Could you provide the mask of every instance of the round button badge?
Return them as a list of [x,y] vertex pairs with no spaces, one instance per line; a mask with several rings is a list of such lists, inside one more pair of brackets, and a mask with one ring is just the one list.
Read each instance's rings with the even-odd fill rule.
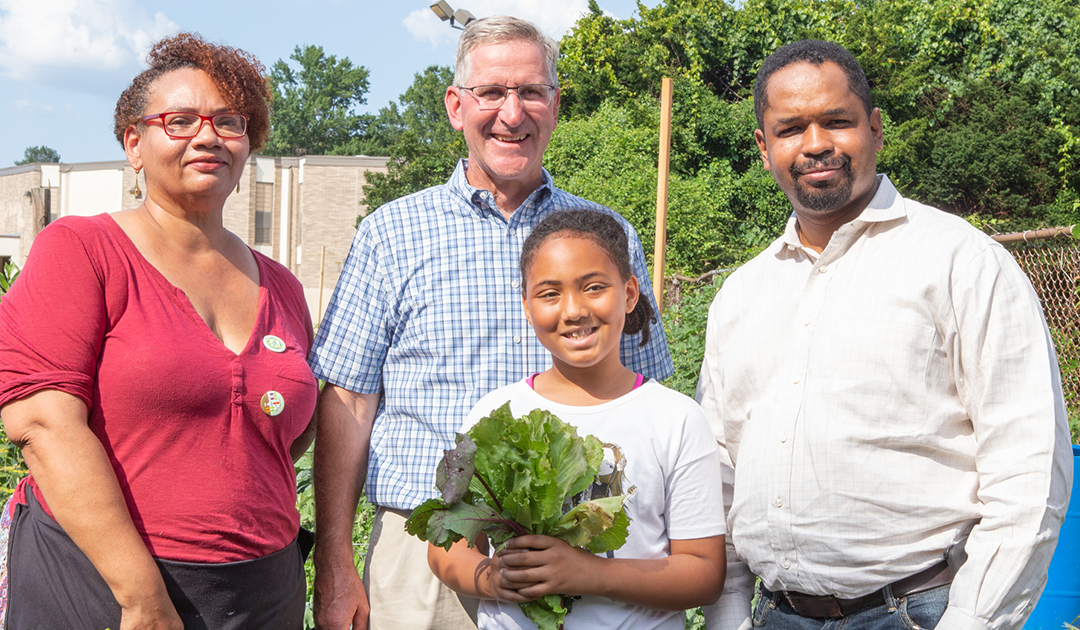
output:
[[263,411],[268,415],[272,417],[279,415],[283,410],[285,406],[285,402],[283,397],[279,392],[271,390],[267,392],[262,396],[260,404]]
[[285,351],[287,347],[285,342],[280,338],[274,335],[267,335],[263,337],[263,345],[269,350],[276,353],[281,353]]

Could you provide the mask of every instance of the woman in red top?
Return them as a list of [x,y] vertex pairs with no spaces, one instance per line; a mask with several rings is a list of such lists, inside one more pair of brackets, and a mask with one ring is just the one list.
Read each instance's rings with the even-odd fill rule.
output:
[[317,385],[304,360],[312,341],[311,321],[300,284],[285,268],[252,250],[223,226],[223,205],[239,182],[249,152],[265,144],[269,131],[270,96],[260,63],[242,51],[209,44],[196,35],[182,34],[157,43],[147,58],[151,67],[136,77],[117,103],[115,131],[134,170],[145,177],[145,202],[136,209],[108,215],[63,218],[40,232],[21,276],[0,304],[0,415],[10,439],[21,447],[31,474],[4,511],[7,551],[7,628],[177,629],[182,628],[301,628],[305,590],[293,463],[311,444]]

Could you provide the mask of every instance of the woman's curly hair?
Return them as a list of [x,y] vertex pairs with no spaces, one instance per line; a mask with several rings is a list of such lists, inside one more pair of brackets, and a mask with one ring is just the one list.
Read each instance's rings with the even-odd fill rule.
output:
[[266,68],[252,55],[239,49],[209,43],[197,33],[181,33],[158,41],[147,55],[148,69],[137,75],[118,100],[114,116],[114,134],[123,145],[125,131],[130,125],[139,123],[147,108],[150,90],[157,79],[166,73],[183,68],[200,69],[207,74],[229,106],[237,112],[248,116],[247,132],[252,153],[266,145],[269,134],[272,96],[264,76]]

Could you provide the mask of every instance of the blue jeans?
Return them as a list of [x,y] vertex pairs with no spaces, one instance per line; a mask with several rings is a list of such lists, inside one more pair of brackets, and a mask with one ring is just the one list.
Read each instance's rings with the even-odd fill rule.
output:
[[885,588],[885,604],[861,610],[849,616],[838,619],[819,619],[800,616],[786,601],[782,594],[778,593],[769,598],[760,589],[752,617],[754,630],[931,630],[936,626],[948,606],[949,584],[937,588],[900,598],[894,597],[890,587]]

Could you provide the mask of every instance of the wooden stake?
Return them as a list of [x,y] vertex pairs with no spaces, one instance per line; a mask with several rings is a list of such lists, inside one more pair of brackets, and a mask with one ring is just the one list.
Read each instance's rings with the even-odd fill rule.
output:
[[325,269],[325,258],[326,246],[321,246],[321,256],[319,280],[318,303],[318,321],[321,322],[323,314],[323,293]]
[[666,231],[670,154],[670,143],[673,91],[673,79],[663,77],[661,89],[661,106],[657,198],[655,229],[653,288],[659,310],[663,310],[664,295],[663,293],[664,263],[666,244]]

